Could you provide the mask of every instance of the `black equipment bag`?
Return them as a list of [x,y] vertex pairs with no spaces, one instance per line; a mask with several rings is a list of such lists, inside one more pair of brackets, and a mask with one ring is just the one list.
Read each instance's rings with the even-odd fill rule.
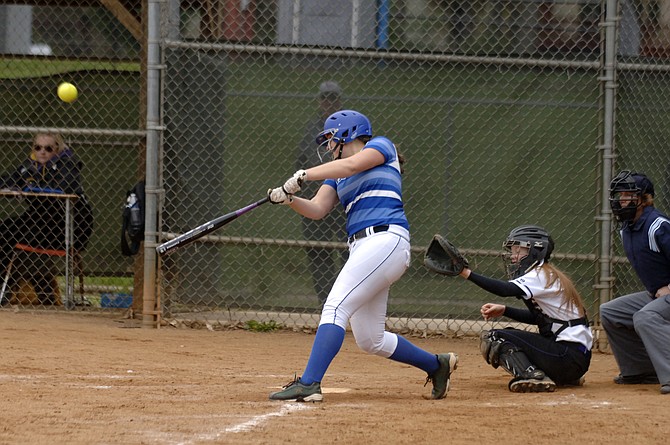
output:
[[126,194],[126,202],[123,209],[121,241],[121,250],[123,255],[128,256],[132,256],[138,253],[141,243],[144,239],[145,201],[145,185],[144,181],[140,181],[130,190]]

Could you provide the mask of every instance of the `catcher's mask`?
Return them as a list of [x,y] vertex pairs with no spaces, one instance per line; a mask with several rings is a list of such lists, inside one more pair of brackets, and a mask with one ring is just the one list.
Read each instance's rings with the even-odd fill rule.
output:
[[[509,252],[503,258],[509,279],[513,279],[523,275],[544,262],[550,261],[549,260],[554,248],[554,241],[546,230],[540,226],[532,225],[523,225],[515,228],[511,231],[503,243],[503,247]],[[516,245],[528,249],[528,254],[520,258],[516,262],[512,262],[512,247]]]
[[[370,121],[365,115],[353,110],[341,110],[330,115],[324,122],[324,130],[316,136],[316,142],[318,145],[317,152],[321,161],[323,162],[323,154],[330,152],[333,154],[333,159],[341,159],[343,145],[363,136],[372,136],[372,129]],[[334,143],[329,144],[330,140]]]
[[629,222],[633,222],[637,213],[637,209],[641,206],[642,202],[639,198],[646,194],[653,196],[654,192],[653,185],[649,179],[643,173],[635,173],[625,169],[612,179],[609,190],[610,194],[610,206],[614,215],[618,221],[624,223]]

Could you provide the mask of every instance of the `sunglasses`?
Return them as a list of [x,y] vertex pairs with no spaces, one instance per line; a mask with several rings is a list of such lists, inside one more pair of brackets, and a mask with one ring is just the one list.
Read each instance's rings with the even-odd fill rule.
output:
[[36,145],[33,148],[33,150],[37,152],[43,150],[50,153],[54,151],[54,147],[47,145],[48,146]]

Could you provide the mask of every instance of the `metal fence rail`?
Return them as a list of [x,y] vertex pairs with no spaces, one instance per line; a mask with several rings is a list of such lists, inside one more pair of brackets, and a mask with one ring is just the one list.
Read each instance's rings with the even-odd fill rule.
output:
[[[479,328],[479,306],[494,297],[462,280],[432,276],[422,265],[422,252],[434,233],[442,233],[464,250],[478,273],[503,278],[500,244],[511,228],[527,222],[545,226],[557,242],[554,262],[574,279],[597,326],[599,303],[640,287],[622,253],[608,206],[606,188],[613,171],[626,167],[645,172],[657,183],[657,207],[670,211],[670,163],[667,159],[670,33],[666,2],[588,1],[535,2],[531,1],[313,1],[183,2],[174,0],[147,2],[146,42],[140,41],[106,9],[84,2],[67,10],[38,5],[32,9],[32,35],[51,48],[51,56],[29,55],[5,44],[0,88],[9,99],[1,114],[0,134],[9,150],[0,152],[0,164],[6,171],[26,157],[29,137],[40,130],[57,128],[85,161],[85,187],[97,213],[95,232],[83,259],[91,311],[100,309],[101,289],[116,285],[114,294],[134,293],[133,309],[149,323],[237,323],[253,319],[297,325],[315,323],[322,299],[347,253],[340,214],[315,229],[283,206],[264,206],[192,245],[159,259],[153,247],[206,221],[256,201],[298,169],[317,163],[310,141],[324,120],[319,108],[320,85],[327,80],[339,84],[341,107],[360,110],[372,119],[375,134],[388,136],[407,158],[404,197],[412,232],[413,257],[410,269],[391,290],[388,328],[466,331]],[[148,222],[144,254],[134,259],[119,255],[120,216],[126,192],[139,177],[146,177]],[[68,105],[55,98],[55,86],[65,79],[80,87],[80,98]],[[61,25],[66,18],[90,25],[74,29]],[[90,45],[74,45],[75,33],[86,35]]]

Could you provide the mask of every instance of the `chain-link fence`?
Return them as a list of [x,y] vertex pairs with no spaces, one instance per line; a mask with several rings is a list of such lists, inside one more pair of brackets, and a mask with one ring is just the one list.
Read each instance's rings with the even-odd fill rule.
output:
[[[77,39],[61,35],[50,37],[49,17],[65,17],[61,7],[47,12],[37,35],[50,45],[62,42],[52,57],[4,56],[8,63],[31,63],[42,71],[2,77],[13,99],[3,111],[4,139],[27,141],[30,127],[48,124],[71,130],[70,141],[85,161],[85,189],[96,213],[96,226],[83,259],[85,276],[124,276],[133,270],[132,260],[119,256],[117,245],[121,202],[136,176],[144,148],[137,130],[147,130],[147,209],[157,204],[156,232],[149,230],[143,264],[137,259],[134,274],[146,277],[143,289],[134,288],[135,298],[156,296],[165,321],[225,324],[252,320],[296,325],[315,323],[324,297],[348,252],[340,213],[314,227],[286,207],[265,205],[195,243],[159,259],[152,254],[154,245],[263,197],[269,187],[279,186],[295,169],[316,164],[314,138],[329,105],[359,110],[372,119],[374,133],[391,138],[407,159],[403,194],[412,234],[413,257],[410,269],[391,290],[388,328],[460,331],[478,328],[480,304],[495,298],[468,282],[431,275],[422,265],[422,252],[434,233],[442,233],[465,251],[477,272],[502,278],[501,243],[511,228],[526,222],[545,226],[556,240],[555,263],[573,278],[586,301],[591,319],[596,320],[600,301],[641,287],[622,254],[606,199],[606,187],[613,170],[628,168],[646,172],[657,184],[657,206],[665,210],[670,163],[665,157],[670,35],[670,1],[438,1],[434,0],[378,1],[175,1],[147,2],[148,35],[155,23],[157,51],[141,51],[128,23],[103,8],[74,8],[76,15],[86,12],[97,20],[90,29],[105,39],[87,38],[87,52],[66,43]],[[73,77],[82,88],[81,98],[69,105],[59,103],[52,86]],[[124,62],[140,63],[140,53],[147,54],[146,77]],[[44,66],[54,62],[75,64],[68,71],[48,71]],[[2,157],[3,166],[16,164],[18,147]],[[118,130],[113,133],[95,133],[100,128]],[[152,317],[153,303],[142,308]],[[157,262],[157,287],[152,286]]]
[[[141,115],[140,43],[117,19],[113,12],[101,7],[98,2],[72,1],[53,6],[53,2],[34,2],[30,5],[1,2],[0,7],[0,90],[4,99],[0,115],[0,166],[2,254],[0,271],[3,285],[2,304],[86,310],[127,308],[131,303],[133,288],[133,260],[120,252],[121,214],[127,192],[142,174],[143,142],[145,138]],[[56,93],[60,82],[70,82],[78,89],[78,98],[72,103],[61,101]]]

